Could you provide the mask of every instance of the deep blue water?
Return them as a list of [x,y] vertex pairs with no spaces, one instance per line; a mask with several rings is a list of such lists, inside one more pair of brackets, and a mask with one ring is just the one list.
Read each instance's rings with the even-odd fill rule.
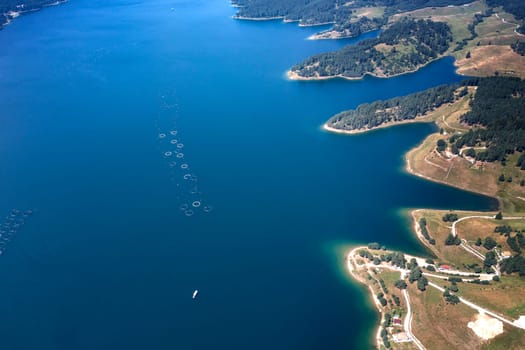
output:
[[[330,115],[364,102],[406,94],[443,83],[459,81],[450,59],[439,60],[418,72],[387,80],[369,78],[359,81],[288,82],[283,76],[287,68],[309,55],[338,48],[353,41],[309,41],[304,39],[319,29],[278,22],[244,22],[230,19],[234,11],[225,0],[190,1],[72,0],[66,4],[20,18],[0,32],[0,163],[0,217],[9,215],[13,208],[36,210],[6,246],[0,260],[0,339],[2,349],[210,349],[361,349],[369,347],[376,317],[363,288],[349,281],[344,272],[342,251],[345,245],[378,241],[392,248],[424,253],[398,214],[400,208],[421,207],[476,209],[494,208],[494,200],[420,180],[403,172],[403,154],[434,129],[431,125],[408,125],[351,137],[323,133],[319,127]],[[193,216],[187,218],[179,207],[200,200]],[[184,144],[184,158],[175,158],[175,145],[168,142],[175,138]],[[196,301],[190,297],[195,288],[201,290]],[[182,179],[187,173],[197,182]]]

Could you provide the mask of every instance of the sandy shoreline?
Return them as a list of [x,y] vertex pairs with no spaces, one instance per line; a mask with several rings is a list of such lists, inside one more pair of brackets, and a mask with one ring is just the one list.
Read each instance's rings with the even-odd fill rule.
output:
[[433,120],[418,118],[414,119],[384,123],[376,127],[370,128],[366,128],[350,130],[339,129],[330,126],[326,123],[322,125],[322,129],[329,132],[339,134],[345,134],[350,135],[361,134],[387,128],[394,127],[400,125],[418,123],[429,123]]
[[380,316],[379,324],[375,333],[375,341],[377,349],[380,349],[382,343],[381,334],[381,326],[384,322],[384,314],[379,303],[371,286],[367,284],[367,282],[354,273],[354,268],[353,264],[355,263],[354,257],[357,250],[364,249],[368,248],[364,246],[360,246],[354,248],[346,254],[346,261],[347,269],[352,278],[362,284],[366,286],[369,291],[369,298],[375,306]]

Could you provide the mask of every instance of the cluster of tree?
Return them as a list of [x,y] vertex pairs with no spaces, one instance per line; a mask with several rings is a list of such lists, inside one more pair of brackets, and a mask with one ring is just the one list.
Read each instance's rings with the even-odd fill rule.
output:
[[383,101],[379,100],[371,103],[360,104],[355,110],[350,110],[339,113],[328,120],[327,125],[334,128],[345,130],[370,129],[385,123],[413,119],[443,105],[454,101],[454,92],[457,86],[453,85],[443,85],[401,97],[397,97]]
[[449,233],[445,240],[445,245],[460,245],[461,243],[461,241],[459,237],[457,236],[455,236],[451,233]]
[[493,237],[487,236],[484,241],[483,243],[483,247],[488,250],[491,250],[497,246],[497,242],[492,238]]
[[446,213],[442,218],[443,221],[446,222],[453,222],[458,220],[458,215],[454,213]]
[[518,272],[520,276],[525,276],[525,257],[524,259],[522,255],[515,255],[515,256],[505,259],[500,263],[500,271],[509,274],[516,272]]
[[509,225],[501,225],[495,227],[494,230],[495,233],[499,233],[501,235],[507,235],[516,230]]
[[377,298],[382,306],[386,306],[388,302],[387,301],[384,297],[384,293],[383,292],[379,292],[377,296]]
[[8,14],[12,11],[17,12],[21,12],[34,11],[40,9],[45,6],[53,4],[57,2],[57,0],[26,0],[22,1],[18,0],[2,0],[0,3],[0,28],[10,21],[13,18]]
[[[487,280],[474,279],[474,280],[469,281],[469,283],[475,284],[486,285],[490,285],[490,282]],[[497,275],[492,278],[495,279],[493,278],[498,276]],[[498,280],[497,278],[496,280]]]
[[388,288],[387,288],[385,283],[383,279],[379,279],[379,282],[384,293],[387,294],[389,293]]
[[517,53],[523,56],[525,56],[525,42],[521,42],[517,41],[517,42],[511,45],[511,48]]
[[485,255],[484,263],[484,267],[487,273],[492,273],[489,271],[492,271],[492,266],[496,266],[497,264],[497,260],[496,253],[492,250],[490,251],[488,251]]
[[425,218],[421,218],[419,222],[419,227],[420,225],[421,232],[424,237],[430,244],[435,245],[435,239],[432,238],[429,234],[427,227],[427,223]]
[[446,301],[447,302],[453,305],[458,304],[460,301],[459,297],[457,295],[453,294],[450,293],[450,291],[449,287],[446,287],[444,292],[443,295]]
[[491,7],[501,7],[507,12],[512,14],[519,20],[525,19],[525,7],[522,0],[487,0],[487,4]]
[[428,284],[428,280],[427,278],[423,276],[421,268],[415,264],[411,269],[408,278],[409,282],[412,283],[417,281],[417,288],[421,291],[425,291]]
[[506,241],[510,248],[512,250],[516,253],[520,254],[522,248],[525,248],[525,238],[523,234],[524,233],[519,232],[513,236],[509,233]]
[[391,347],[391,345],[388,338],[388,333],[386,329],[384,328],[383,327],[380,333],[381,339],[382,337],[383,344],[387,349]]
[[368,249],[375,250],[386,250],[386,248],[385,246],[381,246],[380,244],[376,242],[372,242],[367,245]]
[[394,284],[396,288],[400,289],[400,290],[408,288],[407,287],[407,286],[406,282],[402,279],[398,280],[394,283]]
[[[405,18],[394,23],[382,32],[378,38],[361,41],[356,45],[347,46],[337,51],[319,54],[308,58],[303,62],[292,67],[293,71],[304,77],[323,77],[340,75],[345,77],[358,78],[380,69],[384,75],[393,75],[411,71],[437,57],[447,50],[452,39],[452,34],[450,28],[446,23],[427,20],[417,20]],[[390,45],[391,49],[386,51],[380,51],[375,47],[379,44]],[[404,50],[397,50],[394,45],[402,45]]]
[[525,81],[518,78],[502,77],[491,77],[489,78],[474,78],[467,80],[464,84],[478,86],[477,91],[474,98],[470,102],[471,110],[461,117],[461,121],[474,127],[464,134],[454,137],[454,143],[457,149],[479,145],[487,146],[485,150],[477,152],[476,159],[491,162],[498,160],[504,162],[508,154],[525,150]]

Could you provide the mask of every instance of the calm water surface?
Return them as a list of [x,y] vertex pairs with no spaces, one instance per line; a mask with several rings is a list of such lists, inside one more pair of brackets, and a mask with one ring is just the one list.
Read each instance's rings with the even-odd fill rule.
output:
[[[390,247],[423,254],[398,214],[400,208],[415,207],[490,209],[495,201],[417,179],[402,172],[403,154],[433,130],[432,125],[409,125],[352,137],[323,133],[319,127],[330,115],[365,102],[404,94],[461,79],[453,73],[452,60],[441,60],[415,73],[389,80],[368,78],[362,81],[289,82],[283,76],[289,66],[312,54],[338,48],[353,41],[309,41],[304,39],[317,30],[279,22],[243,22],[230,19],[234,11],[226,0],[200,1],[103,1],[73,0],[69,3],[18,19],[0,32],[0,119],[0,217],[8,216],[13,208],[35,210],[0,255],[0,336],[2,349],[216,349],[362,349],[370,347],[372,328],[377,319],[362,287],[348,281],[343,268],[342,245],[378,241]],[[185,204],[195,212],[190,218],[179,208]],[[190,298],[194,289],[200,290],[197,300]],[[180,150],[172,140],[185,144]],[[175,150],[185,154],[177,159]]]

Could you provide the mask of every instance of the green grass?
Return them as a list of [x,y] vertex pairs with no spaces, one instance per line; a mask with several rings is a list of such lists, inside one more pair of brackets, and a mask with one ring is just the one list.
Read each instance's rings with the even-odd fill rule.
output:
[[492,340],[481,349],[486,350],[506,350],[521,349],[525,348],[525,331],[511,327],[503,333]]

